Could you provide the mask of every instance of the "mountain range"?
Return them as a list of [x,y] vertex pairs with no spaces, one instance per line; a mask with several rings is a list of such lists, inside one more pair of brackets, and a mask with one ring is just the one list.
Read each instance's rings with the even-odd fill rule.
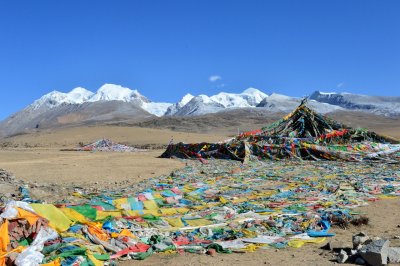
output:
[[[303,99],[274,93],[268,94],[254,88],[249,88],[240,93],[230,93],[222,92],[212,96],[202,95],[194,96],[187,93],[178,103],[153,102],[135,90],[112,84],[104,84],[95,93],[81,87],[75,88],[67,93],[53,91],[43,96],[22,110],[0,122],[0,133],[3,137],[32,131],[38,128],[48,128],[74,124],[89,124],[130,121],[141,122],[158,117],[191,117],[217,113],[223,111],[242,109],[246,110],[256,108],[264,111],[286,113],[294,109]],[[309,106],[321,113],[328,113],[338,111],[356,110],[390,117],[400,115],[400,97],[373,96],[345,93],[327,93],[316,91],[309,96]]]

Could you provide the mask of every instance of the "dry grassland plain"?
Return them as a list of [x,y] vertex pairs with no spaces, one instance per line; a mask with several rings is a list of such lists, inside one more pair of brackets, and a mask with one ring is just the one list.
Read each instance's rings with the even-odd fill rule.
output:
[[[185,163],[179,160],[157,158],[163,151],[162,147],[168,144],[170,140],[188,142],[212,142],[224,140],[236,133],[223,128],[214,129],[207,134],[201,134],[149,128],[112,126],[92,126],[88,127],[75,127],[41,131],[36,133],[16,136],[1,140],[2,146],[0,150],[0,167],[15,174],[18,179],[39,183],[49,183],[60,187],[73,185],[80,186],[94,186],[100,189],[116,188],[120,185],[134,185],[146,178],[169,173],[175,169],[182,167]],[[124,261],[120,265],[158,265],[162,264],[175,265],[334,265],[334,256],[320,249],[320,245],[308,245],[299,249],[288,248],[283,250],[270,249],[266,250],[260,250],[254,253],[208,256],[188,254],[184,255],[154,255],[144,261]],[[370,217],[370,224],[359,228],[352,227],[347,230],[335,229],[336,237],[341,240],[351,241],[351,234],[362,230],[371,235],[391,237],[400,234],[400,199],[377,202],[359,209]],[[150,151],[134,153],[104,152],[82,152],[60,151],[63,149],[76,147],[80,143],[90,143],[102,138],[107,138],[117,142],[140,147],[152,147]],[[399,120],[385,120],[381,122],[373,119],[369,121],[358,120],[364,127],[368,126],[379,133],[400,138],[400,125]],[[347,116],[343,114],[342,119],[347,120]]]

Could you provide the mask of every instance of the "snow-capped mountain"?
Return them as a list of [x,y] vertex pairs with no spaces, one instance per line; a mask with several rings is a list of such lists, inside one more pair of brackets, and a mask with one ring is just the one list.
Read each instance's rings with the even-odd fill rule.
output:
[[119,101],[130,102],[137,101],[146,102],[150,102],[147,98],[142,95],[136,90],[132,90],[128,88],[120,86],[121,85],[108,84],[104,84],[103,86],[99,88],[97,92],[88,99],[89,102],[104,101],[114,101],[112,100]]
[[268,95],[255,88],[250,88],[238,94],[222,92],[213,96],[201,95],[194,97],[189,94],[185,96],[182,100],[168,109],[165,115],[170,116],[174,115],[179,116],[188,116],[201,115],[209,113],[215,113],[228,108],[232,108],[255,107]]
[[[256,107],[262,107],[275,112],[289,112],[295,109],[300,103],[302,99],[300,98],[292,97],[275,93],[272,93],[271,95],[263,99]],[[322,103],[314,100],[310,100],[309,103],[310,107],[321,113],[326,113],[335,111],[340,110],[345,110],[342,107],[325,103]]]
[[[0,132],[3,137],[24,132],[29,132],[38,128],[48,128],[76,124],[105,123],[121,123],[147,120],[162,116],[189,117],[216,113],[221,111],[242,110],[259,110],[266,113],[281,112],[288,113],[300,104],[301,98],[292,97],[275,93],[269,95],[255,88],[249,88],[240,93],[232,93],[222,92],[211,96],[203,95],[194,96],[187,93],[180,101],[175,104],[151,101],[136,90],[132,90],[123,86],[111,84],[104,84],[95,93],[81,87],[76,88],[67,93],[57,91],[53,91],[43,96],[24,109],[14,114],[0,122]],[[310,96],[309,105],[318,112],[325,113],[343,110],[355,110],[390,116],[400,115],[400,97],[385,97],[361,95],[345,93],[331,93],[315,92]]]
[[169,103],[157,102],[142,102],[139,106],[143,109],[149,113],[159,117],[164,115],[169,107],[173,104]]
[[400,97],[376,96],[363,95],[359,94],[328,92],[330,93],[316,91],[310,95],[310,99],[320,102],[327,103],[332,105],[339,106],[346,109],[355,110],[366,111],[381,115],[391,116],[394,115],[400,115]]
[[92,92],[81,87],[78,87],[72,90],[67,94],[70,99],[71,99],[73,103],[79,104],[87,101],[93,96],[93,92]]
[[80,104],[89,100],[94,94],[94,93],[80,87],[77,87],[68,93],[64,93],[56,91],[53,91],[43,96],[39,99],[33,102],[28,108],[33,109],[31,110],[36,110],[42,107],[52,108],[58,106],[62,104]]
[[24,109],[12,115],[6,119],[0,122],[0,135],[5,136],[31,131],[37,128],[47,128],[61,126],[71,124],[79,124],[102,123],[118,121],[141,121],[156,116],[162,116],[171,104],[169,103],[160,103],[152,102],[137,91],[117,85],[111,84],[105,84],[94,93],[81,87],[76,88],[67,93],[57,91],[53,91],[43,96]]
[[173,115],[178,116],[189,116],[202,115],[211,113],[215,113],[225,109],[225,106],[222,104],[212,100],[211,97],[209,97],[205,95],[198,95],[200,96],[193,97],[188,103],[184,105],[176,111]]
[[[215,113],[224,110],[238,108],[242,108],[263,107],[268,110],[274,112],[290,112],[300,104],[301,98],[292,97],[275,93],[268,95],[258,89],[250,88],[238,94],[222,92],[212,96],[200,95],[193,98],[185,104],[182,104],[182,100],[177,104],[170,107],[167,111],[165,115],[170,116],[189,116],[202,115],[210,113]],[[319,112],[325,113],[343,109],[342,107],[325,103],[321,103],[316,101],[311,100],[309,105]]]
[[120,101],[135,104],[151,114],[161,117],[172,104],[170,103],[158,103],[152,102],[136,90],[132,90],[128,88],[112,84],[105,84],[98,89],[96,93],[90,91],[80,87],[74,89],[67,93],[53,91],[43,96],[28,107],[27,109],[32,110],[44,109],[44,110],[53,108],[67,104],[80,104],[88,102]]
[[249,88],[239,94],[229,93],[222,92],[216,95],[210,97],[210,99],[221,104],[226,108],[230,108],[231,107],[235,108],[242,107],[254,107],[261,102],[264,98],[268,96],[268,95],[254,88]]
[[168,107],[166,112],[165,113],[166,116],[170,116],[173,115],[180,109],[184,106],[195,97],[189,93],[190,94],[187,94],[178,102],[177,103],[172,105]]

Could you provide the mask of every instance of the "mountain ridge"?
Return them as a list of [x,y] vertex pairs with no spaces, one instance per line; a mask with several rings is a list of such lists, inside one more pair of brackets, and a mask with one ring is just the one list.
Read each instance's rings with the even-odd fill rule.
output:
[[[191,117],[217,113],[223,111],[242,109],[247,110],[261,108],[271,113],[287,113],[293,110],[303,98],[289,96],[276,93],[267,94],[255,88],[249,88],[240,93],[221,92],[215,95],[209,96],[202,94],[195,96],[189,93],[176,103],[158,102],[153,102],[138,91],[114,84],[104,84],[95,93],[79,86],[67,93],[54,91],[44,95],[25,108],[0,122],[0,132],[2,136],[6,136],[45,127],[54,127],[70,123],[78,123],[82,124],[89,123],[121,122],[127,120],[139,122],[148,119],[152,119],[156,117]],[[357,94],[314,91],[309,98],[310,107],[321,113],[327,113],[352,110],[387,116],[400,116],[400,97],[378,96],[372,96]]]

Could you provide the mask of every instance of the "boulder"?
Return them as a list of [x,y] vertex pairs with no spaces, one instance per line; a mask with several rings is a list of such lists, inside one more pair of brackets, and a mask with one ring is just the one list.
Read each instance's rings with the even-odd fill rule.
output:
[[372,242],[362,247],[359,253],[361,256],[369,265],[374,266],[386,265],[388,262],[388,257],[389,247],[390,241],[381,239],[381,240],[372,241]]
[[349,257],[347,254],[347,252],[343,250],[342,249],[338,255],[337,259],[338,263],[345,263]]
[[400,247],[389,247],[388,254],[388,262],[391,263],[400,263]]
[[328,243],[324,248],[325,248],[332,251],[334,250],[337,251],[341,249],[348,249],[350,250],[352,248],[351,243],[334,239],[331,239]]
[[352,236],[353,248],[358,250],[359,249],[366,243],[370,241],[370,237],[365,233],[363,231]]
[[354,262],[354,264],[359,265],[366,265],[366,263],[364,259],[360,257],[357,257]]

